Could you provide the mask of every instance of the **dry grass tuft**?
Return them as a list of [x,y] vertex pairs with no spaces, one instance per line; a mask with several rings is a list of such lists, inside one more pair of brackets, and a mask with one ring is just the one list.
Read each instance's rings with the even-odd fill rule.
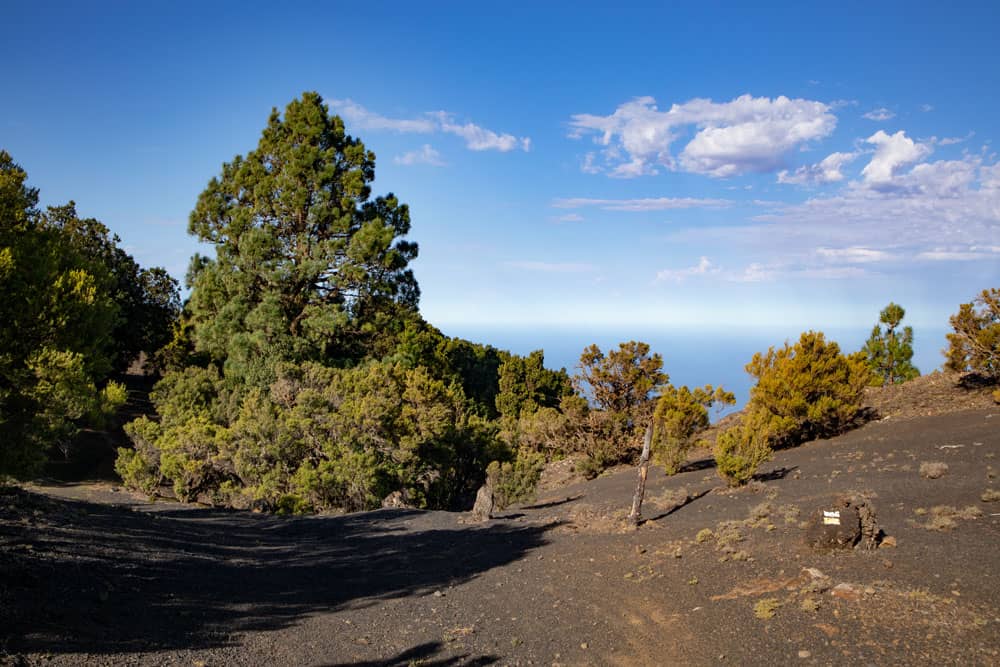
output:
[[949,466],[943,462],[922,462],[919,468],[919,472],[920,476],[929,479],[937,479],[943,476],[948,472]]
[[1000,501],[1000,491],[992,489],[988,489],[982,493],[981,497],[981,501],[986,503],[991,502],[995,502]]
[[757,618],[766,620],[774,617],[776,610],[782,606],[782,604],[777,598],[765,598],[757,602],[754,607],[754,613]]

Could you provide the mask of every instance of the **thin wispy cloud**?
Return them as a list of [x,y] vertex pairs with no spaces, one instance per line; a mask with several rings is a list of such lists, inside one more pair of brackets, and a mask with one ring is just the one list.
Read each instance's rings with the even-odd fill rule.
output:
[[721,199],[683,198],[660,197],[659,198],[619,199],[578,198],[564,198],[556,199],[551,203],[554,208],[574,209],[579,208],[594,207],[611,211],[630,211],[634,212],[697,208],[719,208],[731,205],[730,201]]
[[370,110],[350,99],[333,99],[328,101],[332,110],[341,115],[352,129],[422,134],[437,133],[450,134],[462,138],[468,150],[508,152],[519,149],[526,152],[531,150],[531,139],[527,137],[517,137],[511,134],[496,132],[471,122],[459,122],[455,113],[444,111],[426,112],[411,118],[391,118]]
[[406,166],[419,165],[426,165],[440,167],[447,166],[440,153],[428,144],[424,144],[420,149],[402,154],[393,158],[395,164]]
[[690,267],[675,269],[665,269],[658,271],[654,282],[660,283],[667,282],[681,283],[690,278],[695,277],[719,274],[721,269],[713,264],[706,256],[701,256],[697,264]]
[[816,254],[822,259],[853,264],[858,263],[863,264],[881,262],[891,259],[892,255],[888,252],[862,247],[834,248],[828,248],[822,247],[817,249]]
[[521,271],[564,274],[585,273],[592,273],[597,269],[593,265],[584,263],[566,263],[522,260],[520,261],[510,261],[503,264],[506,268],[515,269]]
[[884,107],[874,109],[863,114],[862,117],[866,119],[878,122],[883,122],[895,118],[896,113]]

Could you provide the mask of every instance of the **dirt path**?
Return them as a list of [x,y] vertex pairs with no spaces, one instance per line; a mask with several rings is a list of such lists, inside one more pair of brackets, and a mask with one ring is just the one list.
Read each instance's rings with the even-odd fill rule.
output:
[[[105,484],[65,484],[0,496],[0,638],[9,663],[72,665],[461,665],[861,664],[1000,664],[1000,502],[982,502],[983,492],[999,488],[1000,409],[878,421],[845,436],[778,453],[761,483],[735,493],[724,490],[707,460],[672,478],[651,474],[645,524],[637,531],[623,531],[620,523],[633,489],[632,470],[555,490],[487,525],[468,524],[463,514],[395,510],[340,516],[294,518],[146,503]],[[868,492],[894,545],[871,552],[818,553],[803,546],[801,521],[846,490]],[[951,527],[929,530],[936,505],[956,508]],[[919,475],[924,462],[946,463],[945,476],[932,480]]]

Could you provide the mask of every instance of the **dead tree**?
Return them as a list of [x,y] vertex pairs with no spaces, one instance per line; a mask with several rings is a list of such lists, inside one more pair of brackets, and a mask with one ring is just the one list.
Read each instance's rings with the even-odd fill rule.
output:
[[633,526],[638,527],[641,516],[641,507],[644,496],[646,479],[647,479],[653,431],[653,421],[651,420],[645,432],[644,441],[638,467],[638,478],[631,511],[627,519]]

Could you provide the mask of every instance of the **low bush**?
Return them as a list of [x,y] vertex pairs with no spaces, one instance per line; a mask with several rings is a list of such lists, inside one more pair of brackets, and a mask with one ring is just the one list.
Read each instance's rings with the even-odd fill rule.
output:
[[735,404],[735,396],[721,388],[715,388],[710,385],[692,390],[685,386],[676,388],[668,384],[661,391],[656,406],[653,418],[654,430],[651,450],[654,463],[663,467],[667,475],[675,475],[685,462],[690,451],[697,443],[695,435],[709,426],[708,408],[715,404]]
[[[960,305],[959,311],[948,320],[954,331],[946,335],[950,346],[946,352],[947,359],[946,367],[956,372],[972,372],[994,382],[1000,382],[1000,287],[984,290],[971,302]],[[992,395],[1000,403],[1000,388]]]
[[751,479],[759,464],[769,459],[772,449],[796,445],[806,440],[834,435],[845,430],[859,421],[864,388],[871,382],[871,373],[861,352],[844,356],[835,342],[827,342],[821,332],[802,333],[796,345],[785,344],[782,348],[770,348],[767,353],[757,353],[746,367],[747,372],[757,379],[741,422],[720,434],[714,451],[719,474],[732,486],[744,485]]
[[487,468],[487,476],[493,481],[494,499],[495,505],[498,510],[502,510],[516,503],[528,501],[533,499],[544,467],[545,461],[544,457],[536,453],[521,450],[513,462],[504,462],[494,461]]

